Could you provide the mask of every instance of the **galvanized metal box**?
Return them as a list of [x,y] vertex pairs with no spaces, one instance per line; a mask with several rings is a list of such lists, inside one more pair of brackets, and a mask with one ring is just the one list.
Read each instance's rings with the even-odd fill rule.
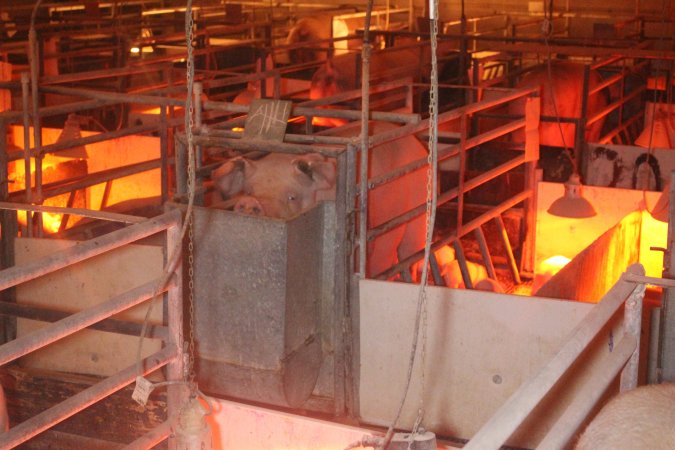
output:
[[324,203],[288,221],[240,215],[229,211],[195,207],[194,226],[194,308],[198,382],[202,390],[217,394],[282,406],[303,407],[312,393],[321,397],[332,397],[333,362],[328,355],[332,346],[332,303],[334,254],[334,204]]

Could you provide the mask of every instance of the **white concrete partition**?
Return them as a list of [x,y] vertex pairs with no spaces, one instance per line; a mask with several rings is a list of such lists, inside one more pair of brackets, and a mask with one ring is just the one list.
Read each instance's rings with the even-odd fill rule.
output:
[[[427,291],[427,320],[422,323],[411,385],[398,427],[411,430],[421,406],[425,413],[421,425],[439,435],[470,439],[521,386],[545,368],[562,348],[575,329],[592,311],[594,305],[577,302],[489,293],[476,291],[429,287]],[[360,283],[360,354],[359,388],[360,416],[366,423],[389,426],[401,401],[405,384],[416,311],[418,286],[406,284],[365,280]],[[588,350],[562,378],[536,406],[531,415],[503,438],[506,444],[532,448],[541,441],[572,402],[576,395],[591,378],[591,373],[602,366],[604,358],[611,354],[623,335],[620,316],[616,305],[597,331],[597,338],[591,341]]]

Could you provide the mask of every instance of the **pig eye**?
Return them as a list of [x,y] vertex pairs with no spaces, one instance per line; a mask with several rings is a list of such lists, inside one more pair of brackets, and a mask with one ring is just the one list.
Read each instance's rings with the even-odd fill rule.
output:
[[295,201],[297,199],[296,195],[292,194],[289,194],[287,198],[288,201],[291,202]]

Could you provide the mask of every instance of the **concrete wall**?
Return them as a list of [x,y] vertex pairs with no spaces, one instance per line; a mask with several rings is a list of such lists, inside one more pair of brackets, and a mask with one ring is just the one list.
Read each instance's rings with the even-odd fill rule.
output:
[[[398,426],[404,429],[412,427],[423,399],[424,417],[423,426],[437,434],[468,439],[524,381],[537,372],[557,351],[568,334],[588,312],[592,305],[583,303],[432,287],[427,292],[428,300],[426,318],[421,328],[425,335],[421,337],[410,390]],[[387,426],[395,415],[401,400],[408,367],[417,301],[418,287],[413,285],[368,280],[360,282],[360,369],[359,396],[361,417],[367,423]],[[572,398],[600,357],[609,353],[610,333],[606,329],[597,338],[593,348],[561,383],[566,390],[555,388],[520,430],[508,442],[512,445],[533,448]],[[613,339],[617,339],[621,332],[615,328]]]

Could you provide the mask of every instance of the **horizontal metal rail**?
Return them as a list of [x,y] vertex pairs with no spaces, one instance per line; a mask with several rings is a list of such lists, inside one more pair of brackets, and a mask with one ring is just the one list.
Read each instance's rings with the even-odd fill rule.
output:
[[0,365],[5,364],[83,329],[103,319],[123,311],[165,292],[169,289],[176,286],[175,281],[169,280],[164,287],[161,283],[163,279],[160,277],[87,309],[73,314],[56,322],[52,323],[29,334],[15,339],[5,344],[0,347]]
[[[502,214],[516,205],[530,198],[533,194],[531,190],[526,190],[508,199],[464,225],[462,227],[461,234],[454,232],[448,236],[442,237],[432,244],[432,250],[434,251],[472,232],[480,226],[498,215]],[[420,260],[424,254],[424,250],[420,250],[397,264],[379,274],[372,277],[376,279],[389,279],[404,270],[407,270],[414,263]]]
[[122,448],[122,450],[146,450],[152,448],[163,441],[170,436],[172,428],[174,424],[174,420],[168,420],[157,426],[144,435]]
[[601,366],[603,370],[597,370],[591,381],[584,385],[582,389],[577,392],[574,399],[537,447],[537,450],[558,450],[564,448],[572,439],[595,405],[601,398],[609,386],[615,379],[637,347],[637,340],[631,335],[624,335],[610,354],[606,356]]
[[[56,322],[71,315],[67,312],[29,306],[27,305],[35,302],[26,302],[29,304],[22,304],[6,301],[0,301],[0,314],[40,321],[45,322]],[[86,327],[89,329],[124,334],[132,336],[140,336],[143,325],[133,322],[114,319],[105,319]],[[168,330],[166,326],[149,324],[147,327],[146,337],[168,340]]]
[[139,223],[148,219],[142,217],[103,211],[91,210],[83,208],[71,208],[40,205],[30,205],[22,203],[14,203],[0,202],[0,209],[20,211],[45,212],[49,213],[77,215],[77,216],[97,219],[125,223]]
[[16,266],[3,270],[0,280],[0,291],[21,283],[26,282],[76,263],[90,258],[162,231],[176,223],[180,220],[180,211],[174,210],[141,223],[132,225],[123,229],[117,230],[101,237],[86,241],[76,246],[65,249],[57,254],[53,254],[21,266]]
[[[498,449],[516,430],[582,353],[610,319],[624,303],[639,287],[635,282],[627,281],[626,275],[622,275],[619,281],[604,295],[602,299],[574,329],[559,351],[534,377],[522,384],[488,421],[480,429],[463,449],[467,450],[487,450]],[[628,267],[627,274],[643,276],[645,272],[641,265],[636,264]]]
[[[71,179],[46,184],[42,186],[42,199],[53,197],[120,178],[145,172],[156,169],[161,168],[161,160],[157,159],[106,170],[85,175]],[[25,189],[13,192],[9,196],[10,200],[19,202],[25,200]]]
[[[133,382],[138,374],[135,364],[119,372],[84,390],[49,409],[19,424],[0,436],[0,448],[12,448],[22,443],[102,399],[108,396]],[[144,374],[157,370],[179,356],[178,350],[175,344],[172,344],[144,359],[142,365]]]

